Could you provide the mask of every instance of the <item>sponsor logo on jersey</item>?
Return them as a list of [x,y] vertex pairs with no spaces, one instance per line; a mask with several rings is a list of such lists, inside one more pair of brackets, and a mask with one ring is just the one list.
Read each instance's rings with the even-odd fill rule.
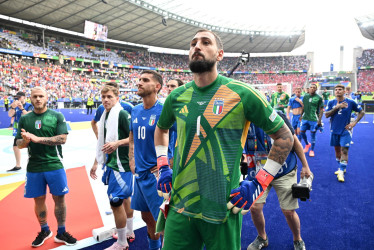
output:
[[152,126],[155,124],[156,116],[157,115],[151,115],[149,122],[149,125]]
[[224,100],[215,100],[213,106],[213,113],[217,115],[220,115],[223,111],[224,104]]
[[138,119],[136,117],[134,121],[133,119],[133,123],[138,123]]
[[148,117],[142,117],[143,121],[144,120]]
[[274,122],[274,121],[277,116],[277,114],[275,110],[273,110],[273,111],[269,117],[269,119],[272,121],[270,122]]
[[182,114],[187,114],[188,113],[188,109],[186,105],[178,112]]
[[41,120],[36,120],[35,123],[35,128],[37,129],[41,129]]

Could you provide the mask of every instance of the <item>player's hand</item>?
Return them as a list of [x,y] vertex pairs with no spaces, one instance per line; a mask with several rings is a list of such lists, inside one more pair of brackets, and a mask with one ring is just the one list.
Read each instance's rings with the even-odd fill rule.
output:
[[347,108],[348,107],[348,103],[344,101],[344,102],[338,104],[335,106],[339,109]]
[[102,148],[102,151],[107,154],[110,154],[115,151],[118,147],[118,143],[116,142],[109,142],[105,144],[104,144]]
[[264,191],[262,187],[255,178],[254,180],[251,181],[245,180],[241,182],[239,187],[237,188],[232,190],[230,196],[232,198],[227,204],[227,208],[232,210],[233,213],[236,214],[241,210],[243,210],[240,212],[244,215],[248,213],[250,208],[258,197],[260,197]]
[[27,136],[31,141],[35,143],[39,143],[40,140],[38,139],[40,138],[35,135],[31,133],[27,132]]
[[24,142],[29,143],[31,141],[28,135],[29,133],[24,130],[26,129],[21,129],[22,133],[21,131],[22,140],[23,138]]
[[345,126],[346,131],[347,130],[349,130],[353,129],[353,127],[357,124],[353,122],[350,123]]
[[97,179],[96,171],[97,169],[97,163],[95,162],[92,167],[90,171],[90,177],[95,180]]
[[16,101],[18,102],[17,105],[18,108],[23,109],[23,105],[20,101]]
[[290,120],[290,115],[287,115],[287,119]]
[[159,169],[159,179],[157,183],[157,187],[158,195],[165,198],[165,199],[169,199],[171,190],[172,188],[172,177],[173,171],[167,165],[160,168]]

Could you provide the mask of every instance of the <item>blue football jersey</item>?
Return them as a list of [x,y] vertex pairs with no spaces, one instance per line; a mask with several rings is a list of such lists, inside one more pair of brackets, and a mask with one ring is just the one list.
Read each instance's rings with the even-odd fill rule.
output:
[[[12,135],[15,136],[17,135],[18,129],[18,123],[22,115],[23,111],[17,106],[15,109],[14,119],[13,130]],[[25,102],[27,103],[23,104],[23,108],[27,111],[32,111],[33,109],[33,108],[32,104]]]
[[[348,107],[346,108],[341,109],[333,114],[330,119],[330,123],[331,133],[334,134],[340,135],[346,130],[345,126],[350,123],[351,115],[352,111],[360,112],[362,110],[361,106],[357,104],[354,100],[346,98],[342,101],[348,103]],[[333,109],[338,103],[339,102],[335,99],[329,101],[327,106],[326,111],[329,111]]]
[[138,174],[148,170],[153,167],[157,165],[157,159],[154,142],[154,134],[157,123],[163,107],[163,105],[157,100],[153,107],[149,109],[144,109],[143,103],[138,105],[133,108],[131,115],[130,131],[133,133],[134,146],[135,170]]
[[[95,115],[93,120],[97,122],[99,122],[102,115],[105,109],[103,105],[104,104],[100,104],[96,111]],[[122,108],[130,114],[134,106],[130,103],[122,101],[120,101]]]
[[[292,107],[291,108],[291,110],[297,108],[302,107],[302,105],[294,99],[296,99],[296,96],[292,96],[294,97],[290,98],[288,106]],[[302,101],[303,100],[303,96],[302,96],[298,98]]]

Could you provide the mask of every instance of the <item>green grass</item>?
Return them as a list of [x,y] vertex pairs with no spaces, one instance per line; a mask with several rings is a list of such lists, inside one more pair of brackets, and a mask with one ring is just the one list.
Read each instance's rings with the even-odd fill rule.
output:
[[4,129],[0,129],[0,135],[12,136],[12,134],[13,130],[11,129],[6,128]]

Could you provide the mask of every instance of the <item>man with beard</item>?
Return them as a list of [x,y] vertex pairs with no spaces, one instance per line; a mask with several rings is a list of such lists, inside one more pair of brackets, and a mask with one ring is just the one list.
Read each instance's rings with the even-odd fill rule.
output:
[[[170,205],[165,226],[164,249],[201,249],[205,245],[207,249],[241,249],[241,230],[242,214],[246,214],[256,199],[261,196],[284,162],[293,145],[293,138],[291,132],[263,96],[252,87],[244,83],[219,75],[217,69],[217,63],[223,59],[224,50],[221,40],[214,32],[207,30],[198,30],[190,43],[189,66],[194,75],[194,80],[175,90],[167,97],[155,133],[155,142],[159,172],[158,191],[166,198],[170,197]],[[274,139],[274,143],[265,166],[252,181],[245,180],[239,185],[240,173],[239,168],[244,142],[251,121],[260,127]],[[167,159],[168,131],[173,125],[177,121],[178,134],[173,171],[169,168]]]
[[[310,148],[309,156],[314,158],[315,154],[314,150],[316,142],[316,134],[318,127],[322,127],[323,103],[322,97],[316,93],[317,88],[316,84],[311,84],[309,89],[309,93],[306,93],[303,98],[303,105],[304,107],[300,117],[301,124],[300,127],[300,134],[301,138],[305,141],[304,153],[308,153]],[[306,131],[310,129],[311,139],[311,143],[309,143],[307,138]]]
[[163,107],[157,98],[157,94],[161,90],[163,82],[162,76],[157,72],[150,70],[144,70],[141,74],[138,84],[138,90],[137,95],[143,98],[143,103],[134,107],[131,113],[130,131],[129,140],[129,160],[131,171],[135,174],[134,189],[134,193],[131,202],[131,208],[135,210],[141,211],[142,218],[147,226],[149,249],[157,249],[161,248],[160,234],[155,233],[157,220],[159,212],[159,208],[163,201],[163,199],[157,195],[156,185],[157,183],[157,160],[154,142],[154,134],[155,128]]
[[75,245],[77,241],[74,237],[65,230],[66,210],[65,196],[69,191],[66,175],[62,162],[62,150],[61,145],[66,142],[68,132],[64,116],[61,113],[51,110],[46,107],[48,99],[46,90],[40,87],[34,87],[31,92],[31,102],[34,107],[34,111],[21,117],[19,124],[19,129],[16,136],[18,148],[28,148],[29,158],[27,168],[24,198],[34,198],[35,206],[35,213],[40,224],[41,230],[36,238],[32,243],[32,247],[38,247],[42,245],[46,239],[50,238],[53,234],[49,228],[47,221],[46,191],[47,184],[55,204],[54,211],[58,225],[57,234],[54,238],[55,242],[62,243],[69,245]]

